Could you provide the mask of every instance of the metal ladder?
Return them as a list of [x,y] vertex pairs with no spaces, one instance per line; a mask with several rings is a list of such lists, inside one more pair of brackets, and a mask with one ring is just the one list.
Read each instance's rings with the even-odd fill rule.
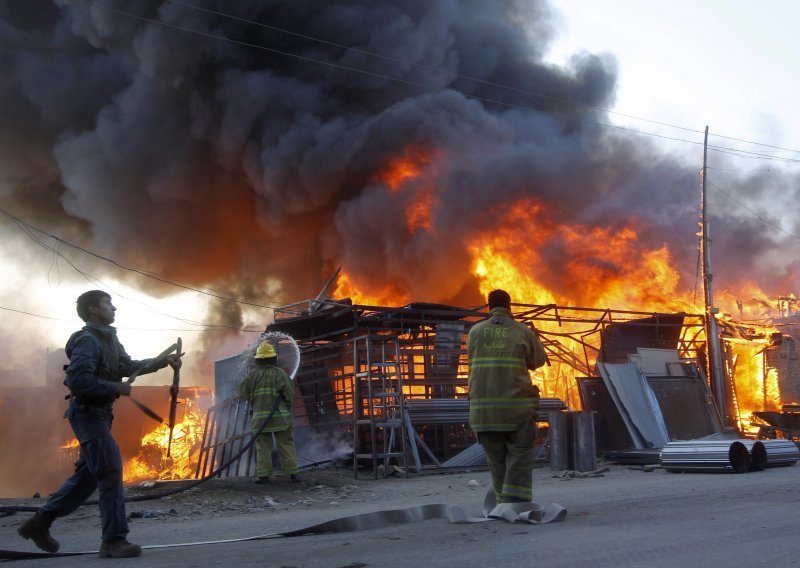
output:
[[406,442],[407,436],[403,400],[399,340],[366,334],[354,340],[354,401],[353,414],[354,458],[353,462],[354,476],[358,479],[359,463],[369,459],[375,479],[379,478],[379,464],[386,473],[393,458],[407,475],[408,465]]

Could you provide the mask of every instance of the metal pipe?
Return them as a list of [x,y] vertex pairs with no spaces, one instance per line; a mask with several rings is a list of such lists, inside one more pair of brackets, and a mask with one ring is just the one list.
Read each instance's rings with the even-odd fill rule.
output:
[[767,466],[767,452],[765,446],[761,441],[745,439],[738,440],[747,448],[750,453],[750,464],[749,471],[763,471]]
[[782,439],[776,439],[774,440],[763,440],[760,442],[764,445],[766,452],[766,467],[786,466],[795,464],[800,458],[800,451],[795,443],[790,440]]
[[715,441],[694,440],[688,441],[669,442],[661,451],[661,465],[666,471],[728,472],[743,473],[749,470],[751,462],[751,458],[746,446],[739,440],[721,440]]

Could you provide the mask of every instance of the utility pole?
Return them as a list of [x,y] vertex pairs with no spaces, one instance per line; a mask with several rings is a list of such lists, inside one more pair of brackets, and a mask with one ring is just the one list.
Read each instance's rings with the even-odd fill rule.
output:
[[721,416],[723,426],[733,426],[733,419],[728,415],[727,392],[727,377],[722,362],[722,349],[716,316],[719,312],[718,308],[714,306],[713,285],[713,276],[711,268],[711,241],[710,226],[707,216],[707,200],[706,193],[708,125],[705,129],[703,164],[701,176],[701,241],[704,294],[707,364],[713,394]]

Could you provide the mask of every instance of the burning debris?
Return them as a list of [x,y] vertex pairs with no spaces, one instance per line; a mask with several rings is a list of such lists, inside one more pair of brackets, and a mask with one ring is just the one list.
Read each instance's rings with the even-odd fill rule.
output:
[[130,483],[145,480],[164,480],[187,479],[195,476],[199,451],[203,433],[205,415],[193,400],[184,399],[183,419],[176,423],[171,444],[171,451],[167,455],[170,433],[169,424],[161,424],[142,438],[140,452],[123,465],[123,477],[126,483]]

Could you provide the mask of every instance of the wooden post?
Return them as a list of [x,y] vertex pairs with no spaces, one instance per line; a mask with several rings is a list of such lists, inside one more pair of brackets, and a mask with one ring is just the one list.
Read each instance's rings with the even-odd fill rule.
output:
[[570,413],[573,424],[571,429],[573,434],[572,454],[574,467],[575,471],[594,471],[597,467],[594,422],[593,412],[588,411]]
[[559,411],[554,411],[548,413],[548,420],[550,435],[550,469],[556,471],[561,471],[569,468],[569,460],[567,428],[567,414]]

